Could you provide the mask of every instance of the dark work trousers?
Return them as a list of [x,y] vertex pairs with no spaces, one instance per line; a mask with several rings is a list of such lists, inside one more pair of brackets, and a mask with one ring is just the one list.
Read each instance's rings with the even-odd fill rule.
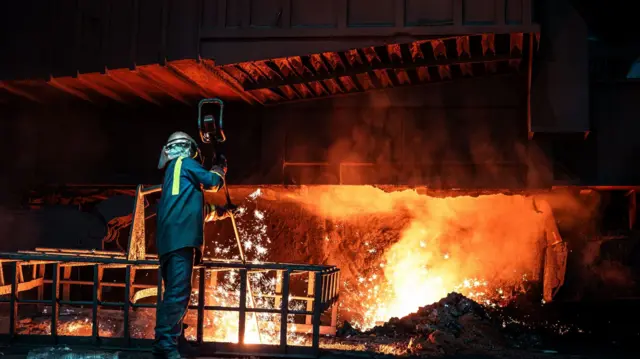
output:
[[178,349],[178,340],[182,331],[182,322],[186,314],[191,294],[192,286],[192,272],[194,264],[195,254],[196,248],[183,248],[166,254],[160,257],[161,272],[164,284],[164,293],[162,301],[157,311],[156,316],[155,339],[153,351],[157,354],[177,353]]

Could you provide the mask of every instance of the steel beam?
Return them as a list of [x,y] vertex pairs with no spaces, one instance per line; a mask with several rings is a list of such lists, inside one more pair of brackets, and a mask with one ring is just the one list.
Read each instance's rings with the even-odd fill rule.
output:
[[357,65],[345,70],[337,69],[333,72],[329,73],[319,73],[314,75],[306,76],[299,75],[295,77],[284,80],[275,80],[259,81],[252,83],[244,84],[243,87],[247,91],[270,88],[332,79],[336,79],[347,76],[352,77],[356,75],[376,70],[397,69],[415,69],[421,67],[431,67],[435,66],[469,64],[506,61],[520,59],[518,57],[503,55],[496,55],[494,56],[487,56],[459,59],[423,60],[405,64],[385,64],[381,63]]
[[[534,33],[540,31],[540,25],[533,23],[526,25],[461,25],[439,26],[390,27],[340,27],[342,16],[338,15],[339,20],[337,28],[301,28],[291,29],[269,28],[226,28],[202,29],[201,34],[201,41],[205,42],[227,40],[257,41],[267,39],[285,42],[290,41],[313,40],[327,40],[332,41],[341,40],[347,42],[354,38],[361,39],[382,39],[392,42],[399,38],[405,39],[409,38],[417,40],[431,38],[435,36],[463,35],[489,33]],[[463,15],[460,13],[460,22]]]

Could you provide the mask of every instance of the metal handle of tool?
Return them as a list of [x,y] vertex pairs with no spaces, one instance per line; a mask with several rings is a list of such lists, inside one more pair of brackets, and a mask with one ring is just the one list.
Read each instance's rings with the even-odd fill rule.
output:
[[217,123],[212,124],[218,130],[214,134],[214,138],[217,143],[222,143],[226,141],[226,136],[224,132],[223,121],[223,117],[224,103],[221,99],[217,98],[208,98],[200,101],[198,105],[198,125],[200,137],[203,143],[211,143],[212,139],[211,136],[211,132],[206,130],[206,125],[207,125],[202,117],[202,110],[204,106],[210,104],[214,104],[219,106],[220,110]]
[[[224,132],[223,121],[223,113],[224,105],[223,101],[217,98],[204,99],[199,102],[198,109],[198,126],[200,137],[203,143],[211,143],[214,139],[216,146],[226,141],[226,136]],[[212,139],[212,133],[207,128],[207,124],[202,117],[202,107],[208,104],[214,104],[220,106],[220,112],[218,118],[218,123],[213,122],[213,128],[215,131]],[[231,212],[229,216],[231,220],[242,264],[246,264],[246,259],[243,248],[234,214]],[[229,191],[225,180],[223,185],[227,204],[227,209],[232,210],[237,207],[231,201]],[[253,308],[257,308],[249,280],[247,277],[247,293],[250,303]],[[261,344],[261,333],[258,320],[257,313],[253,313],[258,338]]]
[[[246,264],[246,259],[243,248],[234,214],[229,212],[229,217],[231,220],[239,252],[240,257],[243,264]],[[253,308],[257,308],[251,287],[251,283],[247,277],[247,294],[249,298],[250,303]],[[229,193],[228,188],[225,181],[224,185],[225,194],[227,202],[227,208],[231,209],[236,207],[231,201]],[[257,316],[257,313],[253,313],[254,319],[255,324],[259,342],[262,343],[261,338],[261,333]]]

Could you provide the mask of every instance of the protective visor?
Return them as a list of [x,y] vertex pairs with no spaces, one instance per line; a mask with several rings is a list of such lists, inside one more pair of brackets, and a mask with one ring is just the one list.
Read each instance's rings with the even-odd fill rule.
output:
[[194,140],[186,138],[178,138],[168,142],[163,148],[162,148],[158,165],[158,169],[164,169],[169,161],[175,158],[177,156],[170,156],[168,153],[168,148],[173,145],[180,144],[189,144],[191,151],[193,154],[192,158],[198,160],[202,163],[203,159],[200,150],[197,144]]

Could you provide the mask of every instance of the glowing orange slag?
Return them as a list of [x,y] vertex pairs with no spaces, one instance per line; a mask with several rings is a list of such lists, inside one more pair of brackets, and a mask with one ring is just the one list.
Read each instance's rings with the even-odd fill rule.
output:
[[[402,317],[414,312],[420,307],[436,302],[451,292],[457,291],[486,305],[494,305],[504,299],[525,280],[538,274],[540,244],[545,240],[545,231],[551,230],[548,225],[555,226],[550,210],[539,211],[532,197],[500,194],[474,197],[468,196],[437,198],[419,194],[411,190],[388,193],[376,188],[364,186],[345,187],[312,187],[305,189],[303,194],[289,196],[293,200],[302,203],[315,212],[333,220],[337,229],[325,236],[325,248],[331,260],[345,271],[349,267],[348,262],[358,261],[359,266],[351,270],[351,278],[346,277],[341,294],[343,309],[350,313],[353,321],[360,327],[368,328],[392,317]],[[381,232],[381,228],[391,228],[396,231],[395,238],[384,243],[371,243],[360,238],[372,238],[366,233]],[[348,236],[342,228],[355,228]]]
[[[341,267],[344,281],[341,285],[341,309],[358,327],[367,328],[393,317],[403,317],[456,291],[487,305],[495,305],[507,299],[528,279],[538,279],[541,247],[550,232],[558,232],[549,205],[542,199],[519,195],[493,195],[438,198],[419,194],[411,190],[388,193],[376,188],[364,186],[340,186],[330,187],[314,186],[295,194],[290,194],[288,199],[333,222],[320,237],[328,263]],[[238,221],[240,234],[248,261],[264,261],[269,259],[268,248],[272,247],[265,222],[265,213],[245,206]],[[247,313],[245,343],[279,344],[279,316],[271,314],[253,314]],[[207,312],[205,319],[205,341],[238,342],[238,312]],[[239,275],[232,271],[217,279],[217,285],[207,289],[207,305],[238,307]],[[259,308],[275,308],[276,278],[263,273],[253,273],[248,277],[255,296],[255,306]],[[234,241],[229,245],[216,244],[206,256],[238,259]],[[289,331],[289,344],[308,344],[308,339]],[[255,201],[262,194],[259,189],[246,200]],[[195,330],[193,325],[188,336],[195,337]],[[192,304],[196,303],[198,293],[194,293]],[[304,304],[293,309],[305,310]]]

